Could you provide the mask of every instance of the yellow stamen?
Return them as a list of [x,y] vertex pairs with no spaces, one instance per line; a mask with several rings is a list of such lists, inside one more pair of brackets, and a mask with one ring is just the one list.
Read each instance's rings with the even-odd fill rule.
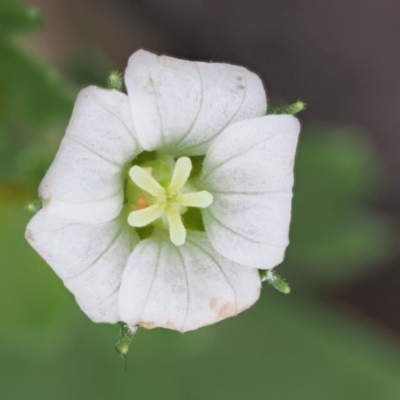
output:
[[[141,194],[137,199],[135,210],[128,215],[128,224],[134,227],[143,227],[153,222],[165,213],[167,221],[163,218],[165,225],[168,225],[170,239],[176,246],[180,246],[184,244],[186,239],[186,230],[182,220],[181,214],[189,207],[207,208],[212,202],[214,197],[209,192],[204,191],[189,193],[181,193],[190,175],[192,168],[192,164],[190,158],[186,157],[181,157],[176,161],[170,184],[165,190],[152,176],[152,168],[143,168],[138,166],[134,166],[129,170],[129,175],[134,183],[154,197],[149,203],[148,199]],[[150,206],[148,205],[152,203],[156,203]]]
[[180,246],[185,243],[186,235],[186,230],[183,224],[182,219],[180,214],[177,210],[172,207],[168,207],[166,211],[168,217],[169,227],[170,239],[175,246]]
[[174,193],[178,193],[183,187],[189,177],[192,168],[192,164],[190,158],[186,157],[181,157],[176,162],[171,182],[168,188],[170,192]]
[[205,208],[209,206],[210,206],[213,201],[213,197],[212,194],[206,191],[200,191],[202,192],[189,193],[183,194],[178,197],[178,203],[184,206],[188,207],[192,207]]
[[128,224],[134,227],[142,227],[147,225],[153,222],[160,217],[163,212],[165,208],[165,204],[161,203],[157,203],[149,207],[139,210],[131,212],[128,216]]
[[139,187],[149,193],[155,197],[161,197],[165,196],[165,191],[163,187],[150,175],[148,171],[138,166],[134,166],[129,170],[129,175],[134,183]]

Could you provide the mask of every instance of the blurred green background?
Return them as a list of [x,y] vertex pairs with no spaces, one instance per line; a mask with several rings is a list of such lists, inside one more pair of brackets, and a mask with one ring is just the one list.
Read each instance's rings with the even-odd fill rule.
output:
[[[256,1],[250,3],[198,0],[189,5],[180,0],[163,1],[38,1],[32,6],[12,0],[0,0],[0,370],[0,399],[153,399],[396,400],[400,399],[399,290],[399,274],[393,273],[398,257],[398,216],[390,206],[396,199],[395,162],[360,120],[362,103],[353,109],[354,119],[335,117],[335,101],[347,103],[357,88],[340,67],[349,45],[342,42],[342,53],[335,51],[339,61],[330,67],[340,71],[341,93],[329,92],[319,70],[309,71],[309,58],[316,57],[311,46],[302,48],[301,54],[293,46],[293,20],[299,26],[308,26],[308,35],[317,39],[321,33],[316,24],[309,26],[310,16],[335,18],[328,1],[323,10],[313,1],[305,1],[301,10],[296,2]],[[304,122],[296,163],[296,178],[291,239],[285,262],[277,271],[291,283],[292,293],[285,297],[266,284],[261,299],[254,307],[237,317],[184,335],[166,330],[139,330],[131,346],[127,371],[114,349],[119,330],[117,326],[91,323],[79,309],[73,298],[52,271],[24,240],[24,229],[31,216],[24,205],[37,198],[37,186],[53,158],[69,118],[77,90],[89,84],[106,85],[107,74],[115,67],[122,71],[129,55],[140,46],[179,57],[232,62],[247,66],[261,75],[269,88],[271,83],[270,102],[278,104],[296,101],[298,96],[309,104],[309,109],[299,116]],[[361,37],[362,25],[355,22],[349,37]],[[328,56],[321,48],[313,65],[322,65]],[[263,48],[258,41],[266,31],[270,34]],[[240,26],[240,36],[228,36],[234,26]],[[297,64],[290,62],[289,51],[298,54]],[[391,118],[379,114],[379,106],[374,105],[380,119]],[[265,8],[264,19],[256,16]],[[325,75],[330,76],[329,63]]]

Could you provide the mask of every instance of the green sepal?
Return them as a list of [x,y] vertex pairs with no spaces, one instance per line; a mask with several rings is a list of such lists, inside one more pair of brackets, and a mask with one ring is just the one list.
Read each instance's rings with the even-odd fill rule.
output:
[[122,76],[120,72],[113,70],[109,75],[107,80],[108,86],[110,89],[114,89],[118,91],[122,91],[123,89],[123,81]]
[[285,114],[288,115],[293,115],[305,110],[306,106],[306,104],[300,100],[290,105],[286,105],[279,107],[269,107],[266,114],[269,115],[281,115]]
[[136,327],[131,326],[123,322],[119,322],[120,328],[120,334],[119,339],[115,347],[116,351],[120,354],[121,357],[125,359],[128,352],[129,352],[129,348],[133,338],[136,333],[138,328]]
[[259,274],[262,282],[266,281],[276,289],[280,292],[284,294],[289,294],[291,291],[289,284],[281,277],[277,274],[271,270],[259,270]]
[[35,213],[42,209],[42,202],[39,200],[35,200],[30,202],[25,205],[25,210],[31,213]]

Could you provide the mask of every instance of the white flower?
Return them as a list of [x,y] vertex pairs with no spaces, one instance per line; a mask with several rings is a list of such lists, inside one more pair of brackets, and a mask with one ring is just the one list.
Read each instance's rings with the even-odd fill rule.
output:
[[266,96],[260,78],[244,68],[230,65],[186,61],[139,51],[131,55],[124,79],[129,94],[89,86],[80,92],[67,130],[55,159],[38,189],[44,206],[30,222],[26,232],[28,241],[62,279],[84,312],[95,322],[124,322],[135,326],[168,328],[183,331],[192,330],[237,314],[250,306],[258,299],[260,291],[259,269],[271,269],[282,261],[288,240],[293,179],[293,164],[300,124],[292,115],[266,116]]

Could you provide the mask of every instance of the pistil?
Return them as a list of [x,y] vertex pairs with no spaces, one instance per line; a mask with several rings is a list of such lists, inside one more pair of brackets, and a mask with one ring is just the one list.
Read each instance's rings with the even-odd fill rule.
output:
[[134,227],[143,227],[154,222],[165,213],[167,217],[170,239],[177,246],[184,245],[186,237],[186,230],[182,220],[181,214],[186,211],[187,207],[205,208],[212,204],[213,198],[209,192],[205,191],[184,193],[184,188],[189,178],[192,167],[191,159],[187,157],[181,157],[176,162],[170,183],[165,189],[151,174],[151,170],[136,165],[131,168],[129,172],[129,176],[136,185],[152,196],[152,201],[148,201],[151,205],[145,208],[134,210],[128,216],[128,224]]

